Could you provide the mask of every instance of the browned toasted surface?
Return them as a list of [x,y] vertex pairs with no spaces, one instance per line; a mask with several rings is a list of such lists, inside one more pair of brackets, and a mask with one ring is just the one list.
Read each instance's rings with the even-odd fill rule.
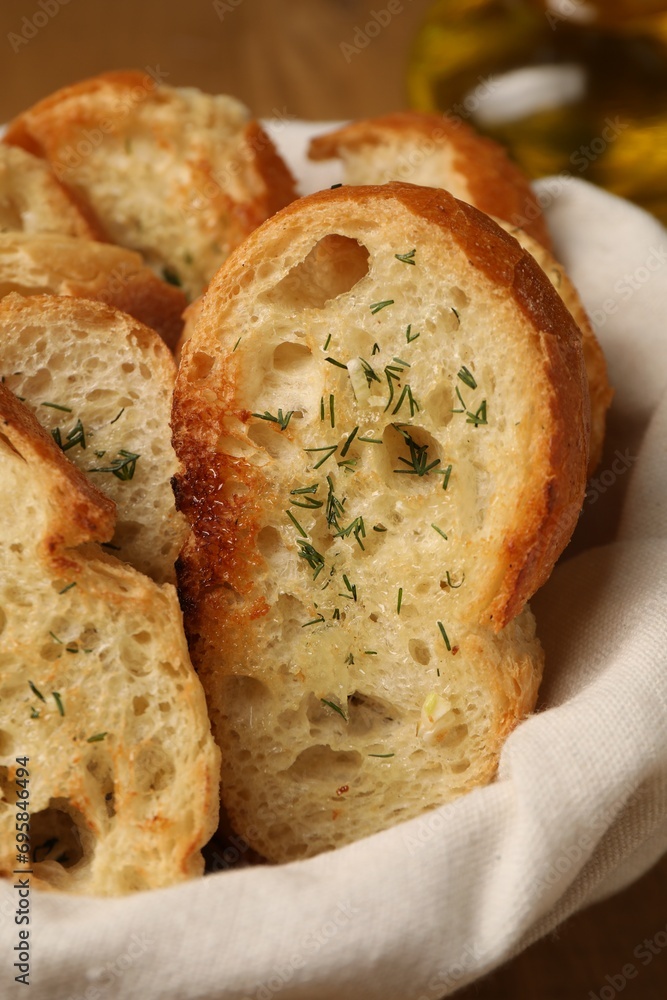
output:
[[[539,205],[526,176],[509,158],[504,149],[493,141],[480,135],[464,122],[447,116],[414,111],[407,111],[355,122],[329,133],[315,137],[310,144],[309,155],[314,161],[341,156],[348,151],[368,154],[368,172],[362,183],[377,183],[380,178],[374,176],[373,151],[385,145],[394,147],[395,169],[387,179],[412,181],[417,179],[410,176],[416,167],[423,169],[432,160],[430,184],[447,188],[485,213],[518,225],[548,249],[551,245],[547,227]],[[437,151],[448,151],[451,155],[447,167],[433,155]],[[465,193],[459,186],[464,183]]]
[[[36,887],[91,894],[112,895],[173,884],[203,872],[201,849],[215,828],[218,808],[217,781],[219,755],[212,740],[203,692],[189,661],[175,589],[158,585],[105,552],[98,544],[112,537],[116,507],[65,456],[24,405],[0,383],[0,587],[2,606],[0,693],[5,737],[30,759],[31,866]],[[16,854],[15,819],[7,807],[0,811],[0,875],[12,877]],[[5,804],[16,779],[18,761],[4,746],[0,767]]]
[[[174,441],[186,471],[177,478],[177,501],[193,527],[180,559],[179,582],[192,655],[207,691],[215,733],[223,753],[223,798],[238,828],[260,851],[279,860],[333,847],[452,797],[493,776],[502,738],[533,705],[542,657],[526,601],[547,576],[573,530],[584,495],[589,427],[587,391],[579,331],[544,273],[519,244],[485,215],[442,190],[395,183],[372,187],[345,187],[303,198],[264,224],[231,256],[198,305],[177,378],[173,415]],[[389,770],[374,770],[378,758],[393,761]]]
[[4,140],[45,158],[107,240],[141,252],[150,265],[183,288],[191,298],[199,294],[229,251],[263,220],[295,197],[294,180],[264,131],[241,103],[230,97],[205,95],[194,89],[158,85],[149,75],[135,70],[103,74],[58,91],[19,116],[9,126]]
[[70,193],[56,178],[47,163],[25,150],[0,143],[0,233],[12,232],[25,233],[53,233],[93,240],[98,234],[98,230],[78,207]]
[[183,327],[182,315],[187,303],[184,293],[156,276],[152,270],[145,266],[139,254],[111,244],[49,234],[3,233],[0,237],[0,296],[12,290],[27,295],[49,291],[55,294],[98,300],[123,311],[156,331],[173,352]]

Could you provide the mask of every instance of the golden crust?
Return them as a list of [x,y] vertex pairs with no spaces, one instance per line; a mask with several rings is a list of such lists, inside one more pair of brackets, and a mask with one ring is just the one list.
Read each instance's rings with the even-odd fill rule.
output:
[[[356,122],[311,140],[309,155],[314,161],[338,157],[346,150],[360,150],[397,142],[409,152],[413,144],[418,152],[425,139],[430,145],[423,150],[425,157],[431,154],[433,148],[450,149],[453,155],[451,171],[465,179],[469,192],[469,202],[485,213],[518,225],[547,249],[551,247],[549,233],[538,202],[525,175],[509,158],[503,148],[493,141],[480,135],[465,123],[447,116],[414,111],[407,111]],[[438,186],[449,187],[452,178],[444,175],[438,179]],[[373,183],[371,162],[367,181]]]
[[[177,567],[190,650],[207,693],[214,731],[223,755],[223,799],[238,832],[271,860],[285,860],[337,846],[431,807],[492,778],[504,737],[534,705],[543,661],[526,601],[547,576],[574,528],[584,495],[588,436],[588,403],[580,333],[534,258],[485,215],[442,190],[397,183],[320,192],[291,205],[261,227],[229,258],[194,311],[193,335],[184,348],[174,396],[174,442],[185,472],[176,478],[177,503],[193,527]],[[407,478],[400,428],[410,429],[432,468],[450,462],[450,470]],[[420,720],[435,689],[446,725],[428,746],[420,739]],[[473,411],[488,394],[489,421],[472,427],[455,400],[459,385]],[[392,372],[391,358],[403,368],[390,416],[382,372]],[[343,499],[344,518],[331,527],[328,492]],[[372,378],[354,379],[356,355],[364,355]],[[350,532],[360,515],[366,531],[359,547]],[[400,413],[410,381],[418,405]],[[394,757],[390,772],[372,770],[378,757]],[[276,424],[278,406],[294,415],[283,428]]]
[[198,295],[230,250],[275,210],[295,198],[294,180],[266,134],[240,103],[231,98],[205,95],[196,90],[159,85],[147,74],[132,70],[103,74],[58,91],[19,116],[8,127],[5,141],[44,157],[108,240],[141,252],[147,260],[181,284],[190,298]]
[[4,385],[0,384],[0,433],[22,455],[29,454],[45,469],[44,480],[50,494],[48,534],[48,547],[50,551],[63,547],[74,547],[90,541],[107,542],[113,537],[116,515],[115,502],[104,495],[75,465],[66,461],[51,435],[44,431],[30,412]]
[[46,163],[26,150],[0,143],[0,232],[52,233],[92,240],[99,232],[77,205],[76,200],[56,178]]
[[[66,458],[31,413],[0,383],[0,451],[3,512],[0,530],[0,548],[6,595],[0,641],[3,670],[3,729],[21,739],[22,752],[31,759],[31,859],[36,887],[91,894],[114,895],[172,884],[203,873],[201,849],[215,829],[218,808],[217,785],[219,755],[211,737],[203,692],[190,663],[173,587],[160,587],[91,543],[104,542],[113,532],[115,506]],[[15,853],[12,823],[4,812],[0,820],[0,876],[11,876]],[[11,785],[17,773],[15,754],[0,759],[4,779]]]
[[158,278],[151,269],[145,266],[139,254],[114,245],[53,235],[29,235],[21,233],[0,234],[0,294],[7,288],[27,295],[49,290],[55,294],[101,301],[126,313],[157,332],[173,353],[183,328],[182,315],[188,302],[182,290]]

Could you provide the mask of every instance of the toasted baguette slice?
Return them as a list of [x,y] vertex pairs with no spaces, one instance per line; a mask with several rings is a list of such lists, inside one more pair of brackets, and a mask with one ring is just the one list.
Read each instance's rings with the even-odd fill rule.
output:
[[47,292],[102,301],[128,314],[158,332],[171,351],[175,348],[183,327],[182,317],[187,301],[182,291],[158,278],[137,253],[112,245],[64,236],[12,233],[0,235],[0,297],[13,290],[28,295]]
[[547,576],[574,527],[585,492],[588,408],[580,333],[536,261],[490,219],[443,191],[402,184],[329,190],[301,200],[262,226],[227,261],[202,299],[177,377],[173,421],[175,446],[186,470],[177,479],[177,501],[193,526],[179,561],[179,580],[194,663],[206,688],[213,725],[223,756],[222,797],[238,831],[271,860],[300,857],[347,842],[446,801],[493,776],[502,739],[533,705],[543,661],[526,601]]
[[54,176],[48,165],[41,159],[21,149],[0,144],[0,232],[51,233],[86,238],[95,238],[97,233],[79,210],[70,196]]
[[565,270],[544,247],[517,227],[513,227],[500,220],[495,220],[515,237],[522,247],[530,253],[546,274],[573,318],[582,335],[582,348],[588,384],[591,412],[591,427],[589,451],[588,476],[592,475],[600,462],[604,445],[607,412],[613,398],[614,392],[609,383],[605,357],[601,346],[594,332],[588,315],[577,291]]
[[159,582],[175,580],[174,564],[187,530],[185,519],[176,511],[170,481],[179,467],[171,444],[170,411],[176,367],[170,352],[156,333],[125,314],[98,302],[45,295],[23,297],[13,292],[0,301],[0,372],[6,385],[34,411],[41,425],[53,435],[67,456],[118,506],[118,519],[112,543],[119,556]]
[[354,185],[380,184],[390,181],[401,181],[447,189],[456,197],[523,230],[549,250],[551,243],[543,213],[527,178],[499,144],[478,134],[461,120],[442,115],[408,111],[355,122],[311,139],[309,157],[315,161],[339,157],[344,164],[344,183]]
[[[203,872],[201,850],[217,824],[219,755],[211,737],[204,695],[188,656],[175,592],[171,586],[160,587],[94,545],[113,535],[114,507],[64,456],[28,410],[0,384],[0,587],[2,591],[0,642],[0,696],[3,705],[2,802],[0,809],[0,874],[11,877],[17,866],[16,809],[17,787],[29,788],[25,807],[30,817],[32,885],[75,892],[110,895],[172,884]],[[29,781],[15,786],[17,768],[26,756]]]
[[110,241],[138,251],[166,279],[181,285],[190,298],[198,295],[230,251],[261,222],[295,197],[294,180],[265,133],[242,104],[231,97],[206,95],[193,88],[175,88],[158,84],[147,74],[129,71],[107,73],[58,91],[18,117],[9,126],[4,140],[47,158],[57,176],[88,209]]

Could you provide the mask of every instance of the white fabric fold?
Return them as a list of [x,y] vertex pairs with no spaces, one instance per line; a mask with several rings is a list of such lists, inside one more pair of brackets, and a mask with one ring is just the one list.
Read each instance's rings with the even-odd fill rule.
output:
[[[639,210],[578,180],[548,179],[539,183],[558,251],[591,311],[599,310],[599,331],[616,388],[610,440],[578,530],[577,554],[562,562],[532,604],[548,660],[538,711],[515,730],[504,747],[497,781],[443,808],[338,851],[303,862],[222,872],[175,888],[118,899],[85,899],[32,892],[32,1000],[272,1000],[437,1000],[487,972],[553,928],[578,909],[624,887],[648,869],[667,848],[667,519],[664,445],[667,422],[666,266],[648,267],[667,246],[666,231]],[[14,982],[8,957],[17,941],[16,892],[5,883],[0,889],[0,994],[7,999],[24,995]],[[317,127],[289,125],[274,134],[301,177],[304,140]],[[602,544],[586,549],[586,530],[597,540],[621,490],[625,497],[620,519],[609,517]],[[308,174],[309,187],[337,182],[336,168],[328,165]],[[630,273],[638,286],[627,299],[620,285]],[[632,448],[623,466],[615,452]]]

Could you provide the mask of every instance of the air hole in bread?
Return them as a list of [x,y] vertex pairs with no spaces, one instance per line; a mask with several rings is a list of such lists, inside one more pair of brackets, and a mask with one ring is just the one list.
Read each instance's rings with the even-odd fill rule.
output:
[[137,717],[143,715],[149,706],[149,701],[143,696],[135,696],[132,701],[132,707],[134,715]]
[[196,381],[205,379],[210,373],[214,364],[214,358],[204,352],[198,351],[191,356],[187,372],[187,376],[190,381]]
[[328,745],[319,744],[307,748],[301,752],[293,763],[287,770],[288,775],[296,781],[324,781],[332,783],[332,791],[335,792],[335,784],[351,777],[360,769],[362,761],[361,755],[355,751],[335,751]]
[[284,436],[276,424],[259,421],[248,428],[248,437],[252,442],[266,451],[272,458],[286,460],[293,455],[294,448],[289,439]]
[[4,196],[0,201],[0,232],[11,232],[16,231],[20,232],[24,231],[24,223],[22,214],[14,199],[8,196]]
[[121,368],[123,372],[130,373],[134,371],[136,366],[130,362],[122,362]]
[[152,741],[140,748],[135,759],[135,777],[137,790],[145,794],[162,791],[171,785],[176,775],[176,769],[174,761],[170,754],[156,742]]
[[281,534],[275,527],[268,525],[260,530],[257,536],[257,547],[262,556],[267,560],[271,560],[280,552],[284,549]]
[[436,735],[435,742],[438,747],[451,749],[457,747],[467,738],[469,731],[468,727],[464,722],[445,730],[440,734]]
[[440,427],[444,427],[453,419],[454,399],[452,387],[444,382],[440,382],[436,387],[426,398],[424,402],[424,409],[429,415],[435,424]]
[[469,297],[459,286],[452,286],[449,290],[448,299],[455,308],[459,311],[465,308],[469,303]]
[[237,437],[232,437],[226,434],[220,436],[216,444],[216,450],[224,454],[234,458],[238,458],[247,457],[255,454],[255,449],[253,445],[249,443],[244,439]]
[[390,424],[384,429],[382,437],[385,446],[381,451],[378,464],[379,470],[392,490],[413,495],[417,492],[431,492],[437,489],[442,489],[443,477],[438,473],[446,467],[438,442],[428,431],[416,425]]
[[271,694],[267,686],[255,678],[244,675],[226,677],[221,680],[221,703],[224,707],[228,706],[232,715],[236,718],[242,717],[246,718],[253,709],[263,706],[271,698]]
[[429,665],[431,658],[431,652],[428,646],[423,640],[414,638],[409,640],[408,647],[409,653],[413,660],[421,665]]
[[291,311],[299,307],[321,309],[331,300],[348,292],[369,273],[369,251],[356,240],[339,234],[329,234],[321,239],[311,250],[304,260],[294,266],[285,277],[262,297],[273,305],[283,305]]
[[14,742],[12,734],[4,730],[0,730],[0,755],[5,756],[13,754]]
[[124,665],[130,673],[136,676],[145,676],[151,671],[152,665],[150,657],[132,637],[124,637],[119,644],[119,652],[120,658]]
[[[51,384],[52,378],[50,371],[46,368],[42,368],[23,381],[23,390],[20,394],[26,396],[29,400],[39,396],[48,401],[47,391]],[[31,353],[37,354],[37,347],[30,347]]]
[[273,366],[276,371],[287,372],[298,374],[304,374],[312,364],[312,353],[307,346],[291,341],[285,341],[276,347],[273,354]]
[[402,717],[402,713],[394,706],[378,698],[356,690],[347,700],[349,725],[356,733],[363,731],[370,731],[380,725],[384,726],[393,723]]
[[98,794],[102,798],[108,819],[115,815],[115,791],[113,771],[113,762],[111,756],[104,748],[104,744],[94,744],[95,749],[91,751],[91,755],[86,764],[87,771],[95,783]]
[[462,760],[455,762],[450,765],[450,769],[453,773],[458,774],[465,772],[470,766],[470,761],[466,759],[462,759]]
[[[70,869],[82,861],[84,854],[81,832],[85,827],[85,819],[66,799],[51,799],[48,808],[32,814],[30,821],[31,843],[31,858],[33,865],[40,866],[39,876],[46,882],[53,882],[59,877],[52,869],[53,862],[65,869]],[[44,865],[45,861],[51,864]]]

